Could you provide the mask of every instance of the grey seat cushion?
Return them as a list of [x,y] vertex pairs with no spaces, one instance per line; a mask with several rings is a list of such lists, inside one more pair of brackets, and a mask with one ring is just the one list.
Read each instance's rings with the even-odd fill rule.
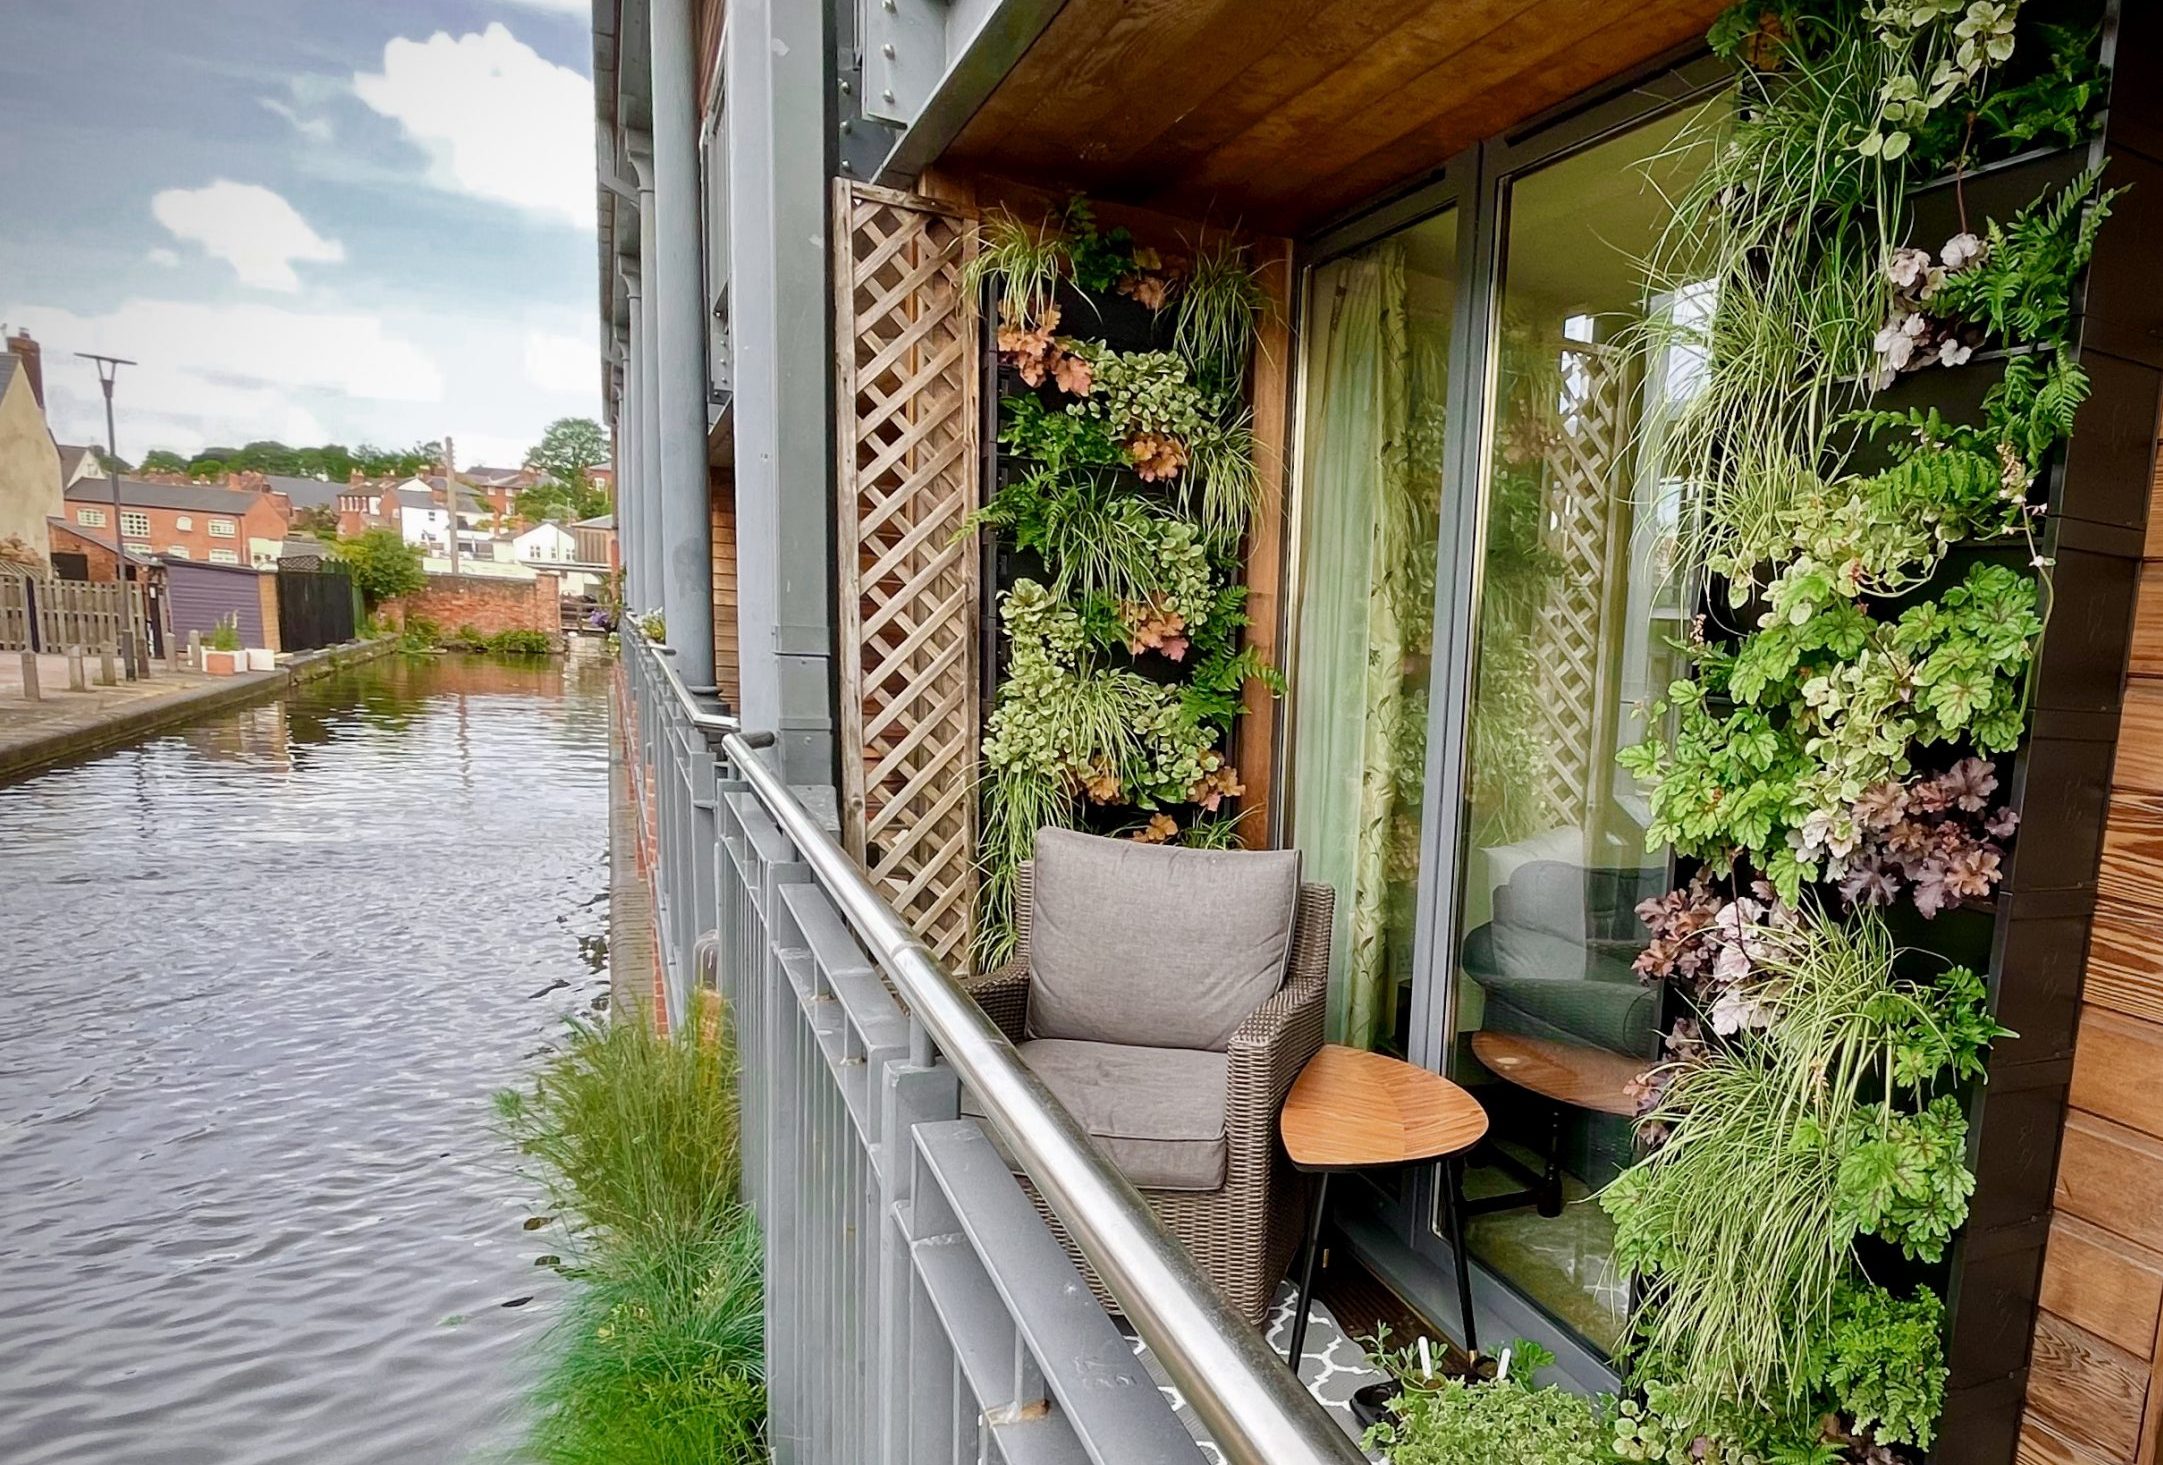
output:
[[[1228,1164],[1224,1123],[1228,1059],[1218,1052],[1115,1045],[1040,1038],[1020,1044],[1016,1052],[1061,1103],[1079,1120],[1117,1167],[1140,1189],[1212,1192],[1223,1185]],[[982,1117],[973,1095],[964,1090],[961,1112]]]
[[1048,829],[1037,834],[1030,934],[1028,1036],[1154,1047],[1223,1051],[1237,1026],[1282,985],[1299,895],[1300,861],[1297,851],[1208,851],[1164,847]]

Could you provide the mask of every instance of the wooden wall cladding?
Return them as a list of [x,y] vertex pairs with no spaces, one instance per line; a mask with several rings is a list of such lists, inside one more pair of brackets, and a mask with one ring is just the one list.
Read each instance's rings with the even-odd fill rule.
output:
[[2163,1440],[2163,1150],[2163,545],[2152,532],[2163,519],[2163,474],[2158,474],[2135,616],[2075,1052],[2030,1364],[2019,1465],[2153,1465]]
[[711,533],[711,581],[713,612],[714,679],[720,694],[732,709],[742,706],[738,630],[738,595],[734,484],[732,469],[712,469],[709,474],[709,498]]

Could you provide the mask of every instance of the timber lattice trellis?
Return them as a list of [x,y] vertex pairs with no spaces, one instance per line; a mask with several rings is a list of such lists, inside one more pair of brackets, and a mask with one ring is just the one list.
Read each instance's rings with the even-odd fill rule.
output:
[[975,505],[979,435],[977,312],[962,277],[976,246],[975,224],[921,197],[840,181],[834,191],[840,585],[843,842],[876,886],[944,963],[967,967],[976,884],[979,584],[977,552],[958,533]]

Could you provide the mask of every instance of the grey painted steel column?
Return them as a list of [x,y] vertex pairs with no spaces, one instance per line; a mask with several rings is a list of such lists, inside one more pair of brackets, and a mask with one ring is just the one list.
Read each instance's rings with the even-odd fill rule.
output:
[[800,0],[732,0],[723,62],[728,109],[729,222],[736,427],[735,475],[742,699],[745,724],[775,730],[783,775],[793,784],[831,786],[834,778],[832,469],[830,312],[823,7]]
[[[655,196],[650,139],[634,138],[627,149],[636,176],[640,230],[640,316],[641,409],[640,562],[643,609],[667,611],[663,598],[662,545],[663,525],[659,511],[660,443],[658,328],[659,307],[656,264],[657,244],[654,218]],[[675,628],[671,623],[666,640],[673,646]]]
[[651,234],[653,242],[647,278],[655,309],[658,370],[652,383],[658,421],[656,492],[663,602],[670,645],[678,652],[678,674],[696,686],[714,683],[711,515],[708,490],[706,312],[704,308],[699,163],[699,118],[694,61],[697,51],[690,0],[652,0],[650,15],[652,102]]
[[647,610],[649,589],[642,557],[645,454],[644,415],[644,325],[641,309],[641,290],[637,277],[626,274],[629,321],[626,334],[625,388],[619,405],[618,428],[623,445],[624,474],[617,486],[618,529],[625,582],[624,605],[632,610]]

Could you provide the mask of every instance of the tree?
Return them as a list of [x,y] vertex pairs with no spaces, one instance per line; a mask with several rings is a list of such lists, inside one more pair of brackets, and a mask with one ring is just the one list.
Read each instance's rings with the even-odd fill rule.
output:
[[217,458],[198,458],[187,464],[187,471],[191,477],[198,479],[222,479],[228,471],[228,466],[225,460]]
[[540,442],[526,454],[525,466],[540,471],[546,480],[574,493],[589,491],[591,487],[589,469],[607,464],[610,458],[610,447],[607,436],[599,423],[589,418],[565,417],[548,425]]
[[114,471],[124,475],[134,471],[124,458],[115,457],[102,448],[93,445],[89,450],[91,456],[101,474],[111,475]]
[[189,469],[188,461],[178,453],[168,449],[155,449],[144,455],[140,471],[147,473],[187,473]]
[[417,592],[427,583],[419,549],[406,543],[398,531],[387,526],[376,526],[355,537],[339,539],[333,547],[338,558],[348,566],[355,585],[371,610],[383,600]]
[[298,508],[292,514],[292,526],[295,530],[326,538],[335,538],[338,528],[338,513],[334,507],[328,504]]

